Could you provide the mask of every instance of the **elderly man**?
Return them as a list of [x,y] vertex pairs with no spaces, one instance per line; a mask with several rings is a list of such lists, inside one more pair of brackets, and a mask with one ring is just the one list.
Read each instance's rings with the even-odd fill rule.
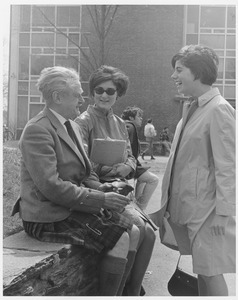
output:
[[101,263],[100,274],[100,295],[116,295],[118,290],[127,277],[131,267],[127,261],[128,252],[135,250],[139,239],[139,230],[130,220],[120,214],[129,201],[127,197],[112,191],[111,186],[107,184],[102,185],[99,181],[97,175],[92,171],[90,163],[84,150],[78,126],[73,120],[79,113],[79,107],[84,101],[82,95],[83,91],[76,70],[57,66],[43,69],[37,82],[37,86],[46,104],[45,109],[28,122],[22,134],[19,145],[22,154],[21,165],[21,194],[13,209],[13,214],[19,211],[25,231],[31,236],[41,241],[67,243],[75,245],[80,245],[88,249],[92,249],[99,253],[103,251],[106,253]]

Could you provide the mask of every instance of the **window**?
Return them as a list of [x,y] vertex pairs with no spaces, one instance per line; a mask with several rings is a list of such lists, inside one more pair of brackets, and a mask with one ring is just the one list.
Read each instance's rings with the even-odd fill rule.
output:
[[230,28],[235,28],[236,26],[236,14],[235,7],[228,7],[227,20],[227,27]]
[[221,94],[230,101],[235,101],[235,92],[236,78],[235,59],[236,55],[235,51],[236,47],[236,11],[235,6],[217,5],[204,5],[198,6],[188,5],[187,8],[186,40],[186,44],[201,44],[206,45],[214,49],[219,57],[219,62],[218,77],[215,86],[219,87]]
[[63,66],[66,67],[73,68],[77,71],[78,70],[78,66],[79,62],[78,57],[68,56],[57,56],[55,60],[55,65]]
[[191,5],[192,6],[188,6],[187,21],[187,33],[189,34],[194,33],[198,33],[199,15],[199,6],[195,6]]
[[79,27],[80,23],[80,7],[78,6],[63,6],[57,8],[57,26],[68,26],[70,27],[75,26]]
[[225,35],[211,34],[201,34],[200,37],[200,42],[201,44],[209,46],[215,49],[224,49],[225,45]]
[[30,30],[30,14],[31,6],[29,5],[22,5],[20,11],[20,30],[21,32],[25,31],[29,32]]
[[69,34],[69,47],[75,47],[79,46],[79,35],[78,33],[76,34]]
[[19,81],[18,84],[18,94],[21,95],[28,95],[28,81]]
[[66,47],[67,45],[67,37],[60,33],[57,33],[56,36],[56,47]]
[[19,96],[18,99],[18,106],[17,104],[18,109],[17,128],[24,128],[24,127],[28,120],[28,97],[26,96]]
[[32,46],[51,47],[55,46],[54,45],[54,34],[50,33],[32,33]]
[[55,24],[55,8],[52,6],[43,6],[33,5],[32,14],[32,26],[49,26],[51,22],[52,23]]
[[235,35],[227,35],[227,39],[226,41],[227,45],[227,49],[236,49],[235,46],[236,42],[235,39]]
[[225,78],[228,79],[235,79],[235,58],[226,58],[225,63],[226,61],[225,66]]
[[201,27],[211,27],[213,28],[220,27],[224,28],[225,26],[225,14],[226,8],[224,7],[218,7],[206,6],[202,6],[201,9]]
[[33,95],[41,95],[41,94],[37,88],[36,85],[36,81],[31,81],[30,84],[30,94]]
[[31,75],[39,75],[42,69],[44,69],[46,67],[52,67],[54,64],[54,58],[53,56],[41,55],[32,55],[31,58]]
[[29,77],[29,49],[27,48],[20,48],[19,51],[19,79],[21,80],[28,79]]
[[29,48],[30,42],[30,34],[28,33],[20,33],[19,38],[19,44],[20,48],[22,46],[28,46]]
[[29,119],[33,118],[33,117],[39,113],[45,106],[45,104],[30,104],[30,108]]

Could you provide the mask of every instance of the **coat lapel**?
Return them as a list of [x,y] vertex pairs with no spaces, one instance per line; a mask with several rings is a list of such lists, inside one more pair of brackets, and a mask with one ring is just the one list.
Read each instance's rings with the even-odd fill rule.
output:
[[[84,156],[80,153],[81,148],[80,151],[77,146],[74,143],[67,132],[66,131],[66,130],[57,118],[49,109],[45,108],[44,112],[45,114],[48,118],[53,126],[56,130],[56,132],[61,139],[65,141],[68,145],[75,153],[78,157],[84,166],[86,168]],[[72,121],[71,124],[73,123]]]

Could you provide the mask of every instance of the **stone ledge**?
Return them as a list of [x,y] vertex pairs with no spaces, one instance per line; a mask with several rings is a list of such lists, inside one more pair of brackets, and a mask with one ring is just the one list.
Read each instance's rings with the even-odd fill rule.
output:
[[3,296],[60,296],[64,295],[81,296],[94,296],[98,294],[98,271],[97,267],[101,257],[96,253],[83,248],[69,245],[50,243],[43,243],[32,238],[22,231],[3,240]]

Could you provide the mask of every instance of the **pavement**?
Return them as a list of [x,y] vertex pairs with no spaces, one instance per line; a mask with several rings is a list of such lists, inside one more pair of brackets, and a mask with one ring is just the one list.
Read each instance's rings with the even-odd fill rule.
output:
[[[174,271],[175,270],[179,255],[178,251],[173,250],[167,247],[160,243],[159,233],[157,230],[156,234],[157,236],[151,260],[144,278],[143,282],[143,286],[146,292],[146,296],[171,296],[167,289],[167,284]],[[152,213],[156,211],[160,208],[161,190],[161,185],[168,157],[160,156],[156,156],[154,160],[150,160],[150,156],[145,156],[145,160],[140,159],[141,163],[145,166],[151,166],[150,171],[156,174],[159,178],[159,183],[156,190],[153,195],[148,205],[146,213]],[[235,299],[236,291],[236,274],[225,274],[225,278],[228,286],[229,297],[230,296]],[[193,275],[192,269],[192,265],[191,256],[187,255],[186,256],[182,256],[179,265],[183,270]]]

